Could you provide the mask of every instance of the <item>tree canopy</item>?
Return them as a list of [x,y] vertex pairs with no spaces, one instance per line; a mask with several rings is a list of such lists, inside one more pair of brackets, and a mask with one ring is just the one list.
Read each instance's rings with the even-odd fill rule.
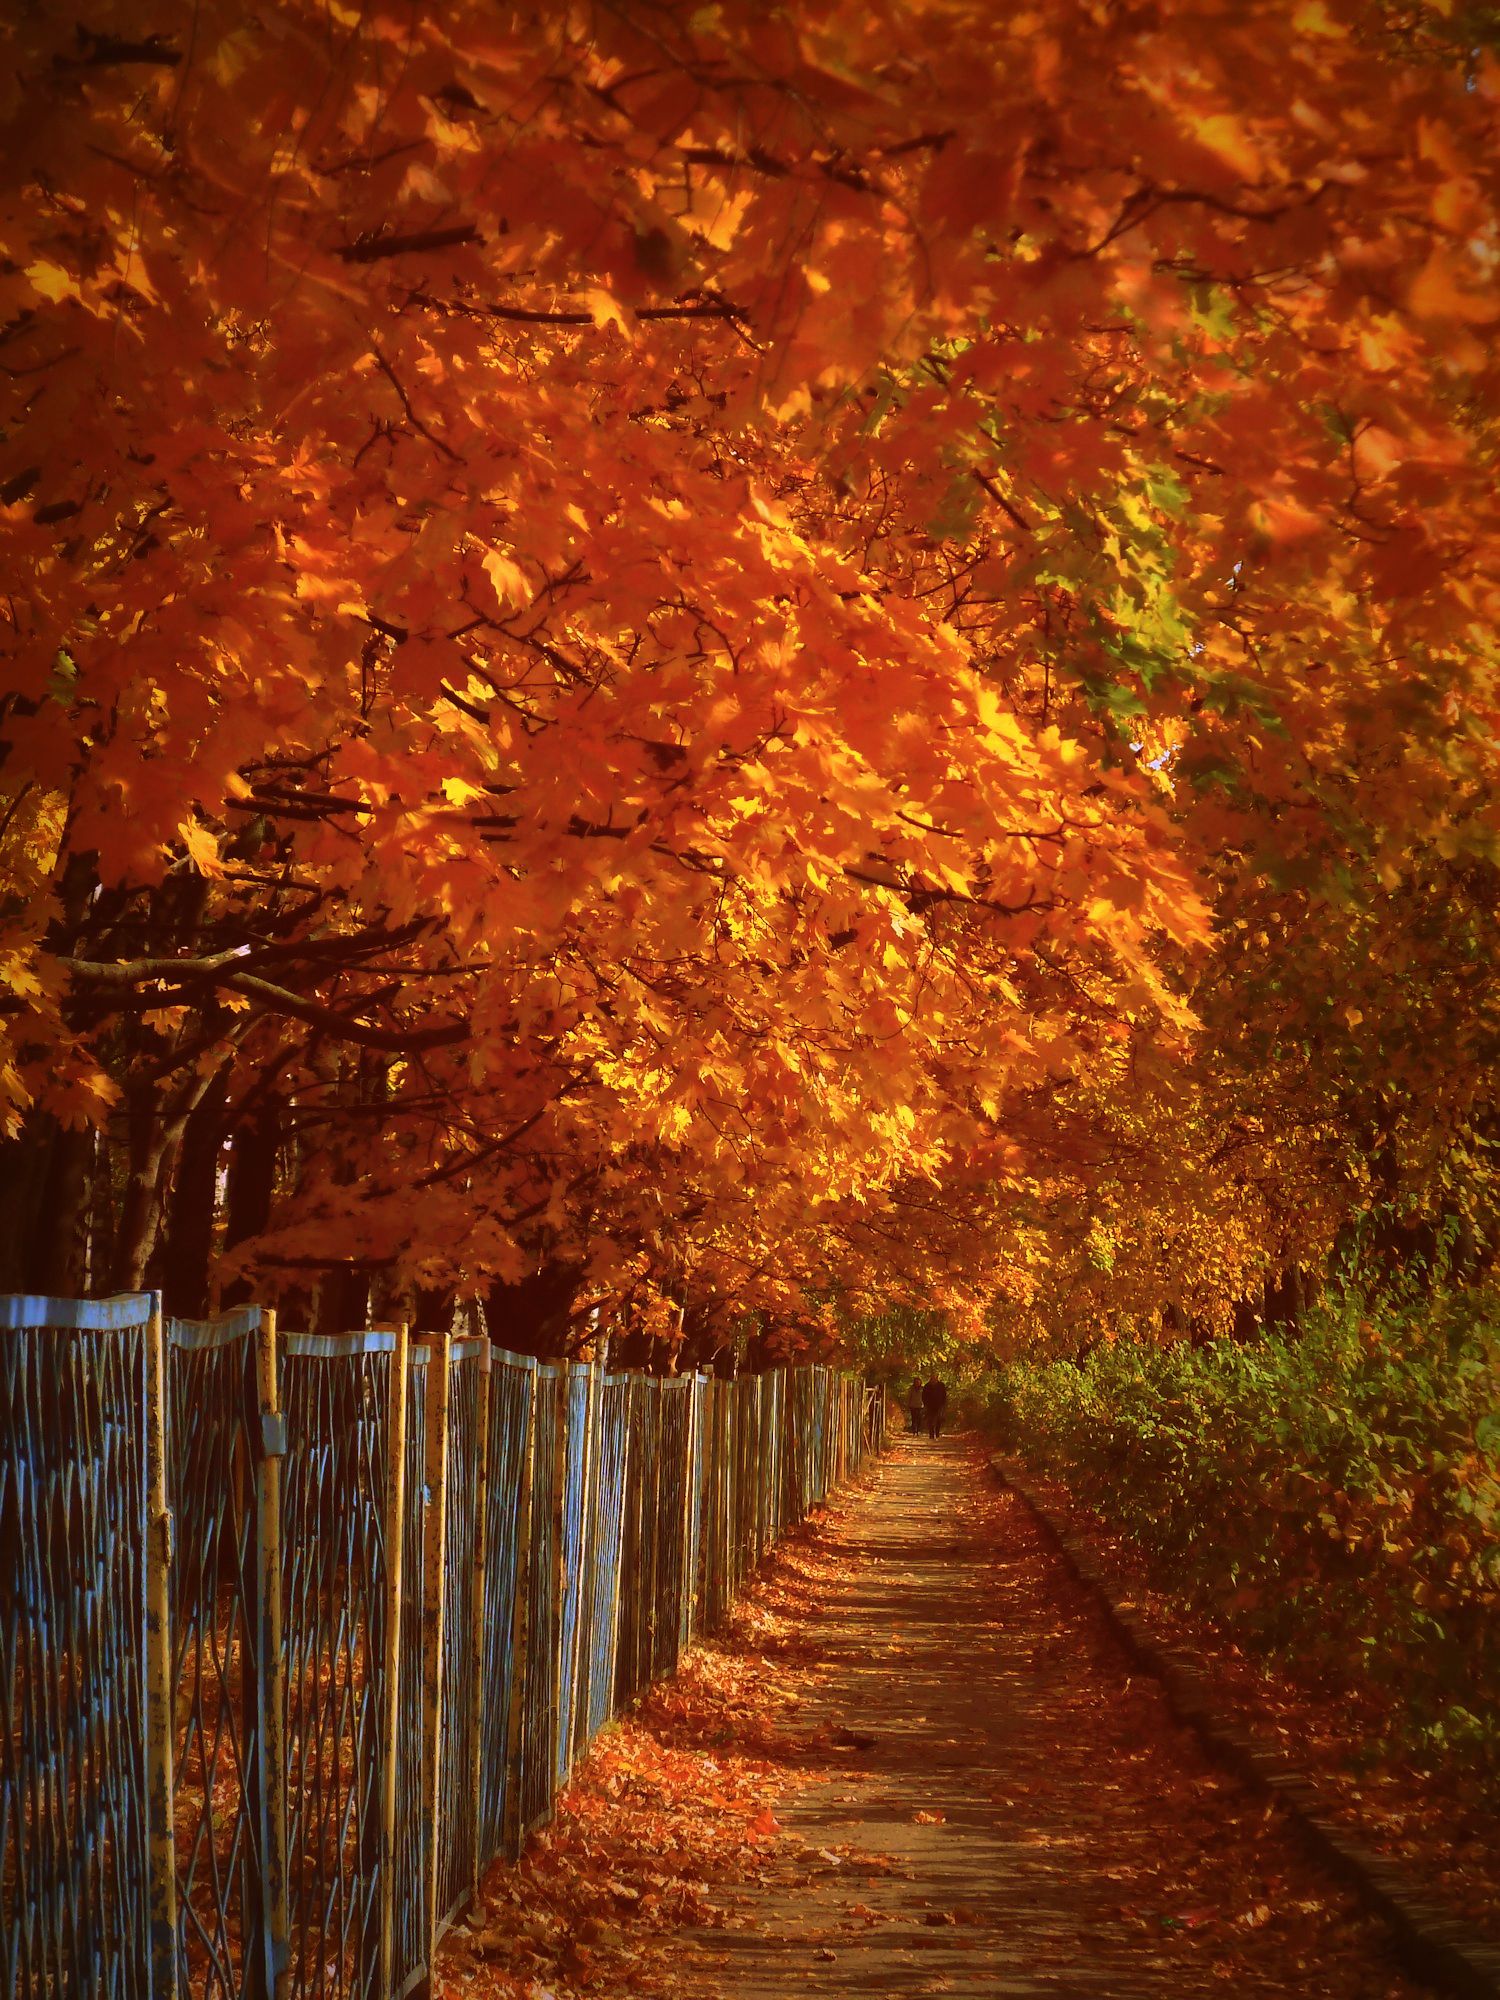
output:
[[1255,1283],[1322,1252],[1372,1202],[1463,1213],[1482,1237],[1492,1202],[1496,812],[1497,56],[1457,7],[1063,0],[1009,13],[972,0],[503,7],[101,2],[89,10],[19,9],[5,25],[0,487],[6,522],[3,819],[5,1281],[133,1286],[157,1273],[190,1304],[221,1284],[379,1287],[489,1293],[527,1346],[602,1307],[668,1343],[753,1312],[812,1337],[835,1296],[1020,1313],[1181,1309],[1218,1324]]

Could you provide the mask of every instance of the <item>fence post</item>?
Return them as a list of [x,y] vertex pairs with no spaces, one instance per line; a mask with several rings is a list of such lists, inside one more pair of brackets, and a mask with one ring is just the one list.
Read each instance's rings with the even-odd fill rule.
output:
[[724,1581],[724,1612],[727,1616],[738,1587],[736,1551],[736,1527],[738,1512],[741,1395],[738,1375],[725,1383],[723,1399]]
[[436,1949],[438,1915],[437,1896],[440,1851],[443,1661],[443,1606],[446,1554],[446,1493],[448,1462],[448,1413],[451,1361],[448,1333],[422,1336],[429,1351],[425,1416],[425,1506],[423,1546],[422,1637],[424,1770],[428,1791],[422,1807],[428,1819],[429,1837],[423,1901],[424,1958],[430,1973]]
[[585,1441],[580,1521],[578,1607],[575,1629],[576,1662],[568,1759],[570,1767],[587,1744],[593,1650],[592,1639],[594,1584],[597,1550],[595,1491],[598,1473],[601,1374],[597,1360],[586,1364],[589,1372],[585,1412]]
[[568,1484],[570,1372],[567,1362],[558,1363],[548,1419],[555,1425],[552,1491],[550,1497],[553,1520],[554,1577],[553,1606],[553,1631],[547,1636],[553,1655],[553,1681],[552,1730],[548,1750],[550,1760],[549,1799],[554,1800],[559,1789],[558,1774],[567,1740],[568,1719],[562,1715],[561,1693],[564,1685],[565,1610],[567,1587],[565,1516]]
[[147,1490],[145,1682],[146,1704],[146,1816],[150,1887],[149,1897],[151,1969],[150,1988],[153,2000],[176,2000],[178,1989],[177,1881],[173,1821],[173,1711],[171,1606],[172,1520],[167,1501],[167,1392],[164,1327],[159,1293],[153,1295],[144,1337],[145,1455]]
[[401,1613],[404,1585],[404,1537],[408,1326],[399,1322],[395,1327],[395,1347],[392,1354],[384,1534],[386,1566],[385,1674],[384,1709],[379,1726],[383,1765],[381,1770],[379,2000],[389,2000],[394,1988],[394,1916],[395,1902],[400,1699]]
[[531,1638],[529,1612],[533,1539],[535,1450],[540,1400],[536,1368],[534,1362],[527,1368],[524,1444],[518,1469],[520,1482],[512,1621],[511,1693],[506,1730],[505,1766],[506,1776],[505,1808],[501,1833],[503,1851],[513,1858],[519,1853],[522,1836],[522,1780],[524,1768],[525,1691]]
[[284,2000],[290,1980],[290,1951],[286,1839],[285,1667],[282,1612],[282,1466],[287,1446],[286,1421],[280,1403],[280,1374],[276,1311],[264,1309],[257,1332],[257,1375],[262,1435],[256,1470],[258,1535],[257,1575],[259,1647],[258,1726],[261,1762],[259,1807],[262,1868],[263,1991],[271,2000]]
[[696,1504],[696,1472],[699,1447],[699,1378],[694,1374],[687,1378],[684,1391],[687,1401],[684,1429],[683,1509],[680,1526],[681,1554],[681,1589],[679,1607],[678,1643],[679,1655],[692,1641],[697,1586],[696,1569],[696,1536],[694,1528]]
[[486,1627],[485,1620],[490,1425],[489,1409],[493,1355],[487,1340],[478,1358],[480,1371],[476,1391],[477,1421],[477,1463],[475,1467],[472,1506],[477,1509],[472,1580],[473,1604],[469,1699],[472,1711],[472,1756],[471,1791],[473,1872],[470,1886],[472,1899],[478,1899],[483,1869],[481,1827],[483,1764],[483,1693]]

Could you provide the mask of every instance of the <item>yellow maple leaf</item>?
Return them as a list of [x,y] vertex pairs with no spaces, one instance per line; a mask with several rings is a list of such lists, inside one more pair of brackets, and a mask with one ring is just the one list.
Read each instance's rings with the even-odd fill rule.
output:
[[210,829],[195,821],[182,821],[178,829],[189,858],[200,874],[210,877],[223,877],[224,871],[220,860],[218,841]]
[[460,807],[474,801],[482,801],[485,796],[483,789],[458,776],[449,776],[442,780],[441,789],[445,798],[450,804]]
[[76,279],[62,267],[49,261],[40,261],[27,269],[26,275],[34,289],[50,302],[58,302],[65,298],[80,296]]
[[482,567],[502,607],[506,609],[523,608],[531,602],[531,591],[523,569],[515,559],[497,550],[492,550],[483,558]]

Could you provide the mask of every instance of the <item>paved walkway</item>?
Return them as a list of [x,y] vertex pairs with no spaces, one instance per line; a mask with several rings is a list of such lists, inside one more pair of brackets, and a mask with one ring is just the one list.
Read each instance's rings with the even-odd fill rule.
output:
[[839,1582],[805,1613],[816,1652],[791,1745],[787,1796],[775,1815],[795,1837],[769,1880],[722,1893],[724,1927],[687,1933],[679,1972],[685,1991],[730,2000],[784,2000],[793,1995],[1109,1996],[1286,1995],[1388,2000],[1414,1992],[1391,1968],[1379,1931],[1354,1915],[1342,1891],[1311,1869],[1275,1813],[1214,1772],[1169,1716],[1154,1685],[1137,1677],[1015,1501],[992,1487],[971,1445],[904,1441],[836,1528]]

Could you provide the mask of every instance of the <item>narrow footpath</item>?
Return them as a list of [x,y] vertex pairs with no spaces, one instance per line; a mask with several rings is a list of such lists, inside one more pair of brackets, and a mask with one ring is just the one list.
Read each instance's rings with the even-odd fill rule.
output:
[[1170,1717],[1153,1682],[1139,1678],[1017,1502],[994,1487],[972,1442],[903,1440],[856,1503],[825,1530],[827,1589],[805,1607],[810,1648],[775,1815],[787,1837],[757,1879],[712,1890],[716,1920],[678,1935],[675,1980],[682,1993],[734,2000],[785,2000],[791,1995],[1109,1996],[1286,1995],[1388,2000],[1418,1992],[1392,1966],[1379,1928],[1359,1915],[1345,1890],[1311,1866],[1277,1812],[1216,1771]]

